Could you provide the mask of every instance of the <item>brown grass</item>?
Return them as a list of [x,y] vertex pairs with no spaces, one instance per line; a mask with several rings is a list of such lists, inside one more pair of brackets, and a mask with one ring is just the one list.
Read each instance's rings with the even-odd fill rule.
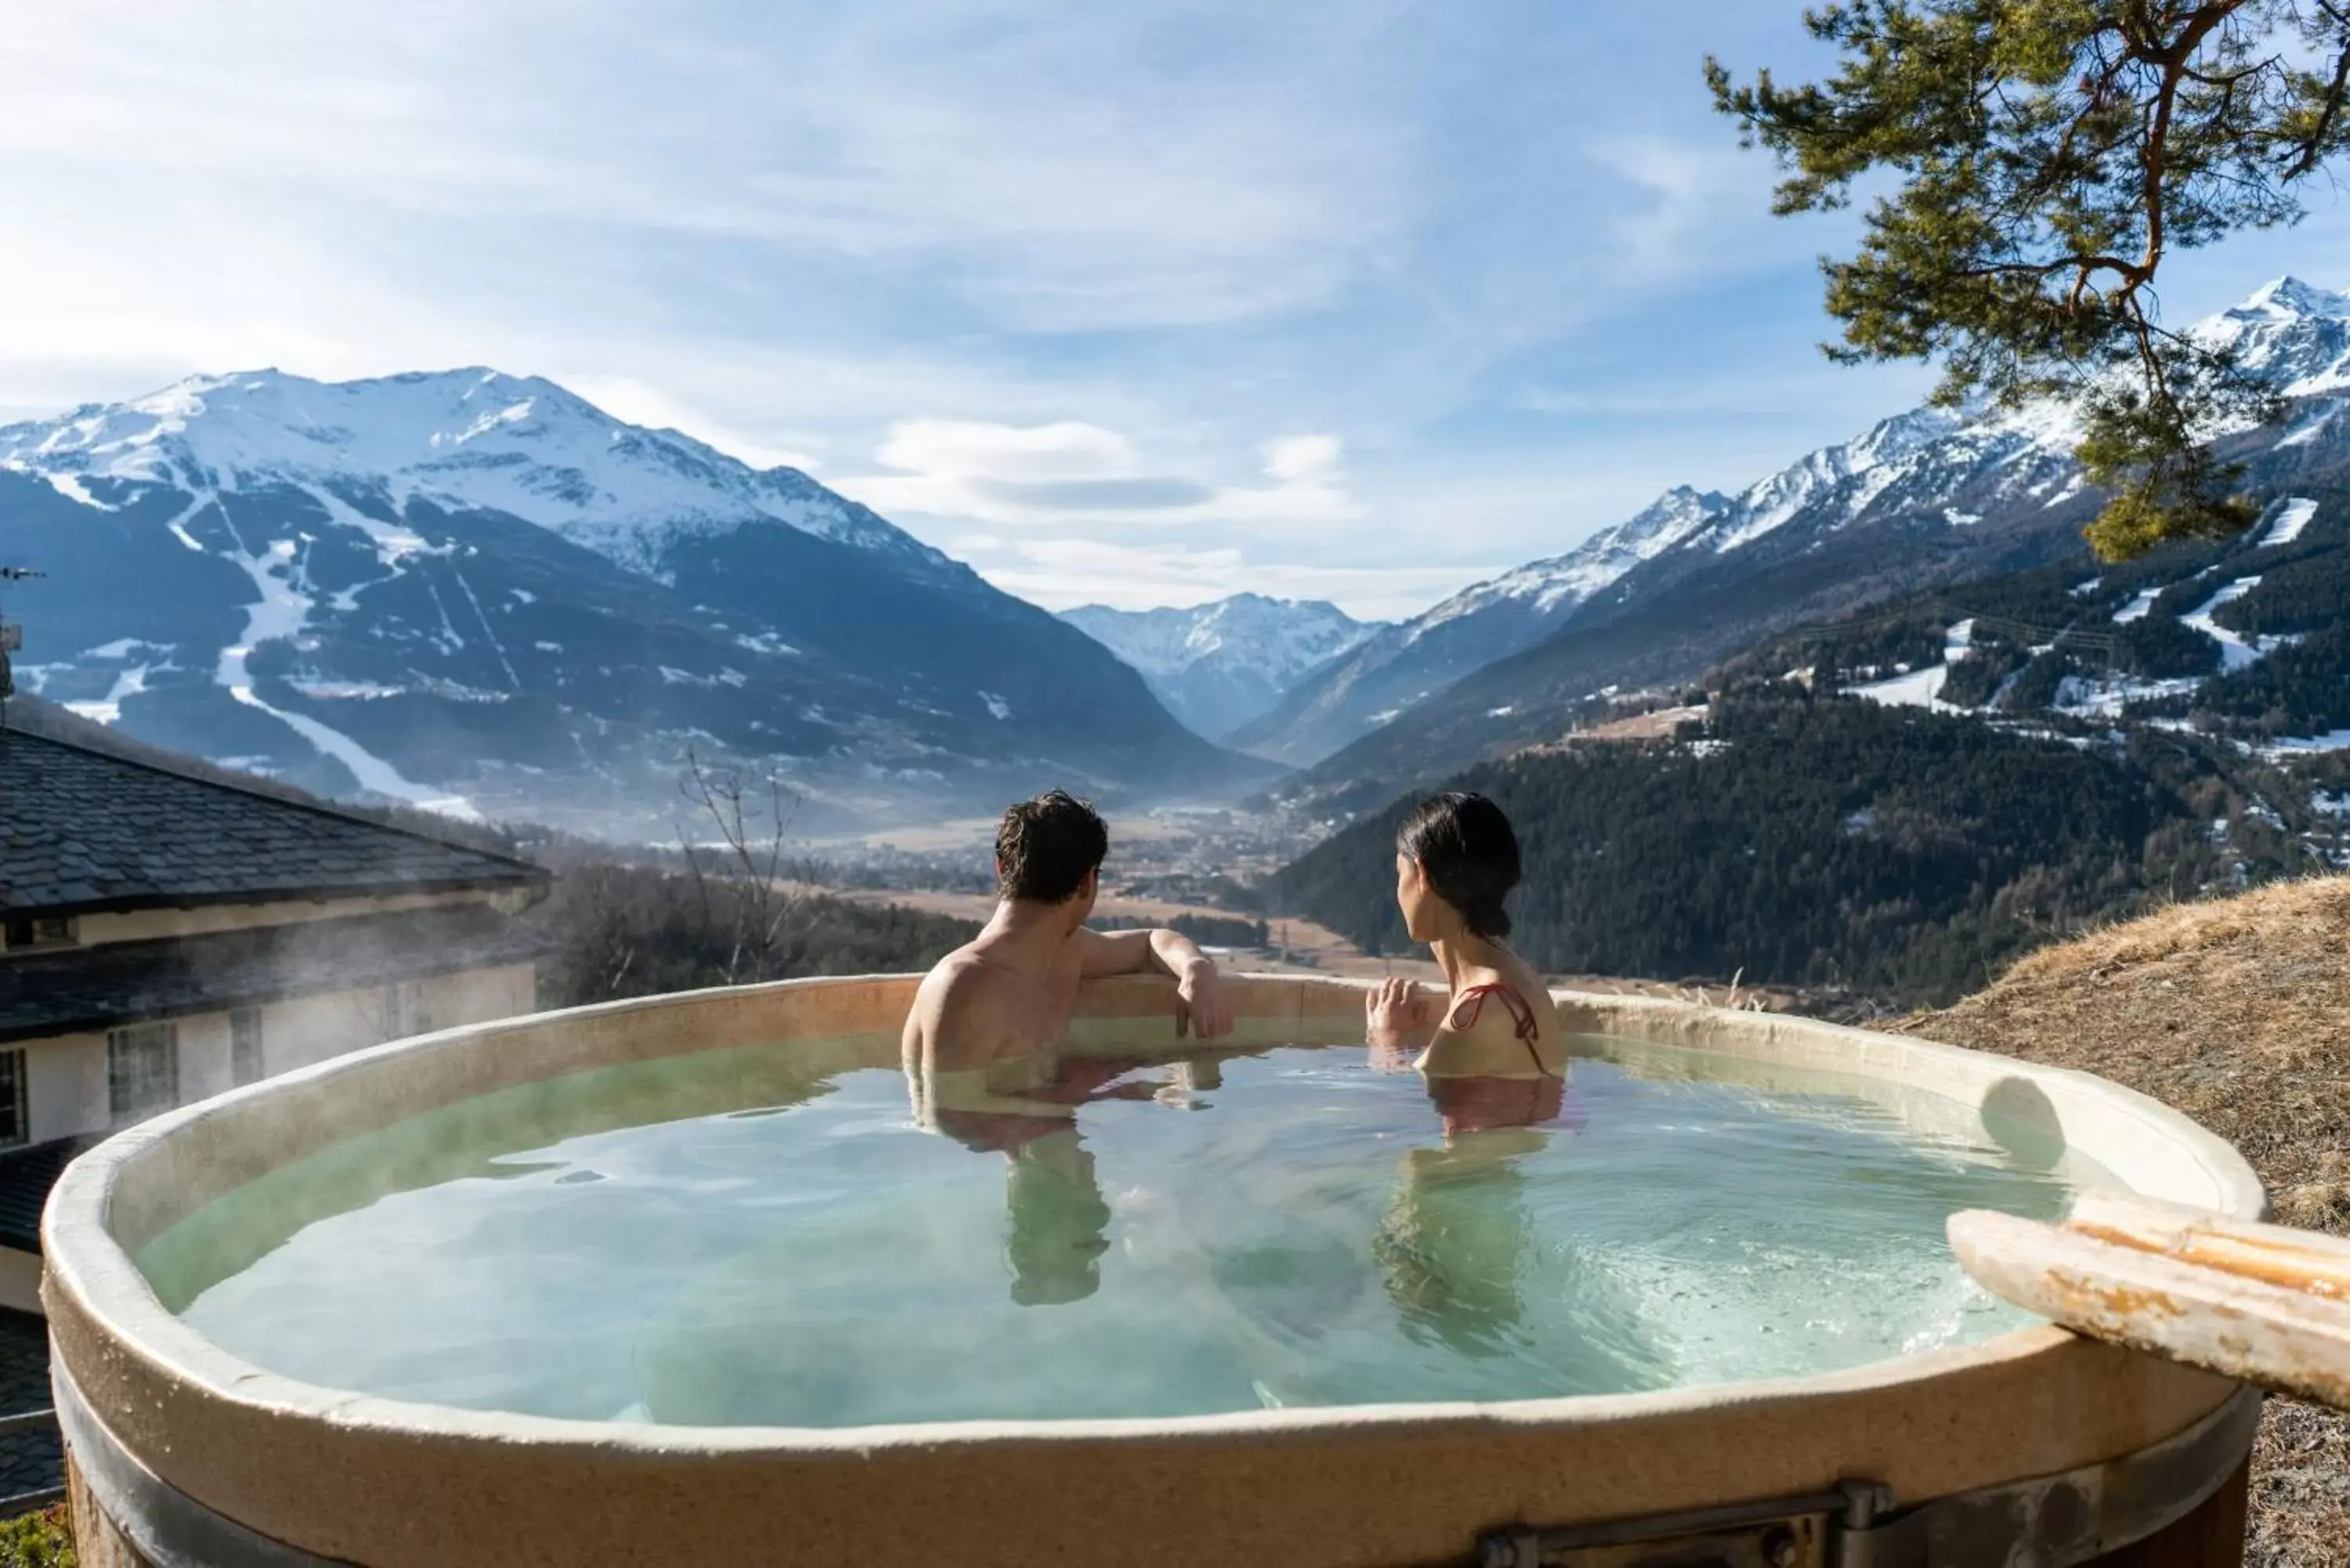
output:
[[[1916,1015],[1893,1027],[1952,1044],[2095,1073],[2171,1104],[2235,1144],[2268,1185],[2277,1219],[2288,1223],[2350,1235],[2350,877],[2284,883],[2235,898],[2180,906],[2028,956],[1986,991],[1944,1011]],[[2338,1568],[2350,1563],[2350,1417],[2287,1401],[2271,1401],[2254,1455],[2252,1537],[2245,1561],[2258,1568]]]

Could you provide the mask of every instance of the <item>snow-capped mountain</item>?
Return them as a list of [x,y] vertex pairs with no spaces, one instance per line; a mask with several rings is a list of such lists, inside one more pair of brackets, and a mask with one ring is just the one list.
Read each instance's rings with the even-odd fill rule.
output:
[[475,367],[329,384],[273,370],[187,379],[125,404],[83,406],[57,420],[0,428],[0,466],[40,474],[71,497],[88,478],[173,486],[187,492],[235,491],[246,483],[343,482],[362,474],[381,484],[395,510],[419,496],[446,507],[500,512],[538,524],[632,568],[658,571],[665,546],[682,535],[728,531],[748,521],[779,521],[816,536],[945,566],[947,557],[793,468],[757,470],[681,432],[629,425],[551,381]]
[[[1642,514],[1565,553],[1478,586],[1371,639],[1300,683],[1273,711],[1232,737],[1233,743],[1315,768],[1308,785],[1402,777],[1430,764],[1541,738],[1563,727],[1565,709],[1607,686],[1682,680],[1769,631],[1909,589],[2082,555],[2079,532],[2098,507],[2071,454],[2081,434],[2075,411],[2059,404],[2012,410],[1919,408],[1885,421],[1851,441],[1810,453],[1731,496],[1676,488]],[[2350,402],[2350,296],[2285,277],[2192,328],[2295,400],[2283,423],[2228,435],[2222,449],[2249,464],[2253,489],[2277,492],[2350,461],[2341,412]]]
[[1062,618],[1093,637],[1139,673],[1172,712],[1198,733],[1216,738],[1232,732],[1271,707],[1301,676],[1355,646],[1375,629],[1326,602],[1287,600],[1244,593],[1200,606],[1131,612],[1093,604],[1060,612]]
[[1230,742],[1245,751],[1296,764],[1310,763],[1378,727],[1477,668],[1535,641],[1564,621],[1587,598],[1640,563],[1673,546],[1704,525],[1725,498],[1680,486],[1630,520],[1603,531],[1568,554],[1534,562],[1463,590],[1415,618],[1383,627],[1291,686],[1282,700],[1229,733]]
[[678,762],[685,749],[781,774],[808,797],[807,826],[974,808],[1057,782],[1117,794],[1216,786],[1258,765],[1204,745],[1165,712],[1137,676],[1083,635],[791,468],[754,469],[688,437],[621,422],[551,382],[472,369],[328,385],[274,371],[193,379],[144,399],[0,428],[0,551],[49,574],[14,610],[28,626],[18,674],[29,688],[152,741],[345,794],[355,791],[614,832],[664,832],[676,815]]

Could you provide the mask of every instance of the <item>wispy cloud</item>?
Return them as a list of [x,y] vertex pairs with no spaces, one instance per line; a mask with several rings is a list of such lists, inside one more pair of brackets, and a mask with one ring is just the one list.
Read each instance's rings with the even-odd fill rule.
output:
[[[1295,587],[1378,614],[1457,587],[1463,575],[1557,551],[1678,482],[1733,485],[1898,407],[1919,384],[1911,372],[1823,372],[1814,255],[1847,231],[1767,216],[1771,169],[1710,111],[1696,70],[1700,50],[1795,71],[1811,66],[1793,5],[1688,0],[1668,29],[1633,10],[1517,0],[1463,9],[1391,0],[870,0],[847,6],[806,0],[252,0],[233,6],[118,0],[16,6],[1,38],[0,407],[50,407],[140,393],[183,374],[273,365],[332,379],[479,362],[562,379],[629,418],[680,427],[747,458],[816,470],[1015,589],[1056,599]],[[2197,254],[2173,306],[2189,313],[2222,301],[2337,234],[2319,220],[2300,233]]]
[[1065,528],[1075,523],[1167,524],[1338,523],[1358,518],[1362,511],[1346,491],[1339,438],[1325,434],[1291,435],[1263,444],[1262,482],[1219,485],[1197,476],[1152,467],[1128,436],[1099,426],[1073,421],[1026,427],[963,421],[919,420],[895,425],[876,453],[878,462],[899,472],[839,477],[837,486],[883,512]]

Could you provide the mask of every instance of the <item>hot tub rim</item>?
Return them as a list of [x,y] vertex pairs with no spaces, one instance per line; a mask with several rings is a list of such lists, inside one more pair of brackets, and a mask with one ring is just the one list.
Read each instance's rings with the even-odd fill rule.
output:
[[[823,977],[604,1003],[438,1032],[340,1057],[172,1113],[115,1136],[69,1167],[43,1220],[53,1327],[62,1368],[106,1363],[133,1382],[226,1407],[252,1419],[314,1421],[421,1441],[579,1450],[664,1464],[724,1465],[750,1459],[847,1462],[884,1454],[1132,1444],[1168,1446],[1409,1440],[1430,1433],[1627,1426],[1740,1407],[1790,1408],[1911,1384],[1942,1388],[2002,1369],[2045,1367],[2106,1352],[2051,1325],[2031,1325],[1986,1341],[1806,1376],[1559,1398],[1244,1410],[1194,1417],[926,1423],[847,1428],[779,1427],[688,1428],[570,1419],[380,1398],[290,1379],[241,1360],[166,1310],[109,1228],[113,1184],[133,1158],[200,1122],[288,1083],[363,1074],[408,1053],[489,1040],[513,1027],[672,1009],[784,990],[914,982],[914,976]],[[2234,1211],[2251,1219],[2266,1203],[2258,1180],[2233,1148],[2177,1111],[2093,1075],[1995,1057],[1932,1041],[1706,1007],[1674,1000],[1560,991],[1561,1001],[1604,1015],[1697,1029],[1732,1023],[1740,1033],[1861,1042],[1917,1061],[1940,1061],[1978,1075],[1988,1060],[2003,1075],[2081,1086],[2180,1143]],[[2235,1386],[2174,1367],[2178,1403],[2216,1410]],[[1279,974],[1254,978],[1359,992],[1365,982]],[[125,1447],[168,1478],[171,1455],[148,1452],[127,1432]],[[2197,1379],[2208,1398],[2189,1397]]]

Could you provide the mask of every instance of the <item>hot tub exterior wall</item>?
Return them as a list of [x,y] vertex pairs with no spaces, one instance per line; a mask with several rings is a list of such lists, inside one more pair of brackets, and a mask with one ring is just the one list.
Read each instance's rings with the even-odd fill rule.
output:
[[[1262,1412],[1163,1422],[1011,1423],[831,1432],[623,1428],[395,1404],[290,1382],[229,1357],[159,1307],[114,1239],[135,1245],[200,1202],[301,1151],[471,1094],[580,1067],[802,1035],[847,1064],[889,1060],[912,980],[898,977],[701,994],[469,1029],[348,1060],[152,1124],[68,1179],[53,1213],[49,1302],[57,1360],[132,1456],[204,1506],[315,1554],[387,1568],[451,1568],[452,1564],[915,1561],[1028,1563],[1120,1560],[1178,1568],[1280,1558],[1289,1568],[1355,1568],[1458,1559],[1481,1530],[1519,1519],[1564,1523],[1811,1490],[1842,1477],[1867,1476],[1919,1500],[2125,1456],[2183,1430],[2233,1391],[2226,1381],[2043,1329],[1826,1378],[1617,1397],[1471,1406]],[[2231,1151],[2169,1113],[2096,1081],[1830,1026],[1625,999],[1567,997],[1575,1026],[1734,1051],[1760,1062],[1872,1064],[1973,1094],[2017,1079],[2034,1085],[2060,1130],[2113,1164],[2115,1138],[2158,1137],[2169,1149],[2153,1192],[2241,1214],[2259,1210],[2259,1187]],[[1235,999],[1263,1039],[1347,1038],[1362,1018],[1358,986],[1270,977],[1236,981]],[[1175,1041],[1165,987],[1137,981],[1091,988],[1084,1010],[1139,1048]]]
[[[2250,1467],[2247,1459],[2197,1509],[2153,1535],[2083,1563],[2078,1568],[2241,1568],[2247,1526]],[[71,1517],[79,1563],[86,1568],[157,1568],[89,1493],[70,1448],[66,1456]],[[1031,1568],[1032,1560],[1006,1555],[984,1537],[963,1536],[954,1547],[925,1553],[925,1568]],[[698,1542],[680,1542],[663,1561],[679,1568],[731,1564],[738,1560],[703,1554]],[[755,1561],[764,1563],[828,1564],[841,1560],[778,1550],[772,1544]],[[516,1542],[504,1561],[528,1563],[539,1560],[529,1544]],[[172,1566],[176,1568],[249,1568],[224,1556],[217,1561]],[[1120,1563],[1154,1562],[1127,1547],[1117,1552]],[[1948,1568],[2007,1568],[2003,1563],[1954,1563]],[[1120,1528],[1116,1519],[1101,1521],[1106,1534]],[[1234,1562],[1274,1561],[1262,1553]],[[1390,1561],[1378,1568],[1405,1568]],[[1080,1561],[1101,1562],[1098,1554]]]

